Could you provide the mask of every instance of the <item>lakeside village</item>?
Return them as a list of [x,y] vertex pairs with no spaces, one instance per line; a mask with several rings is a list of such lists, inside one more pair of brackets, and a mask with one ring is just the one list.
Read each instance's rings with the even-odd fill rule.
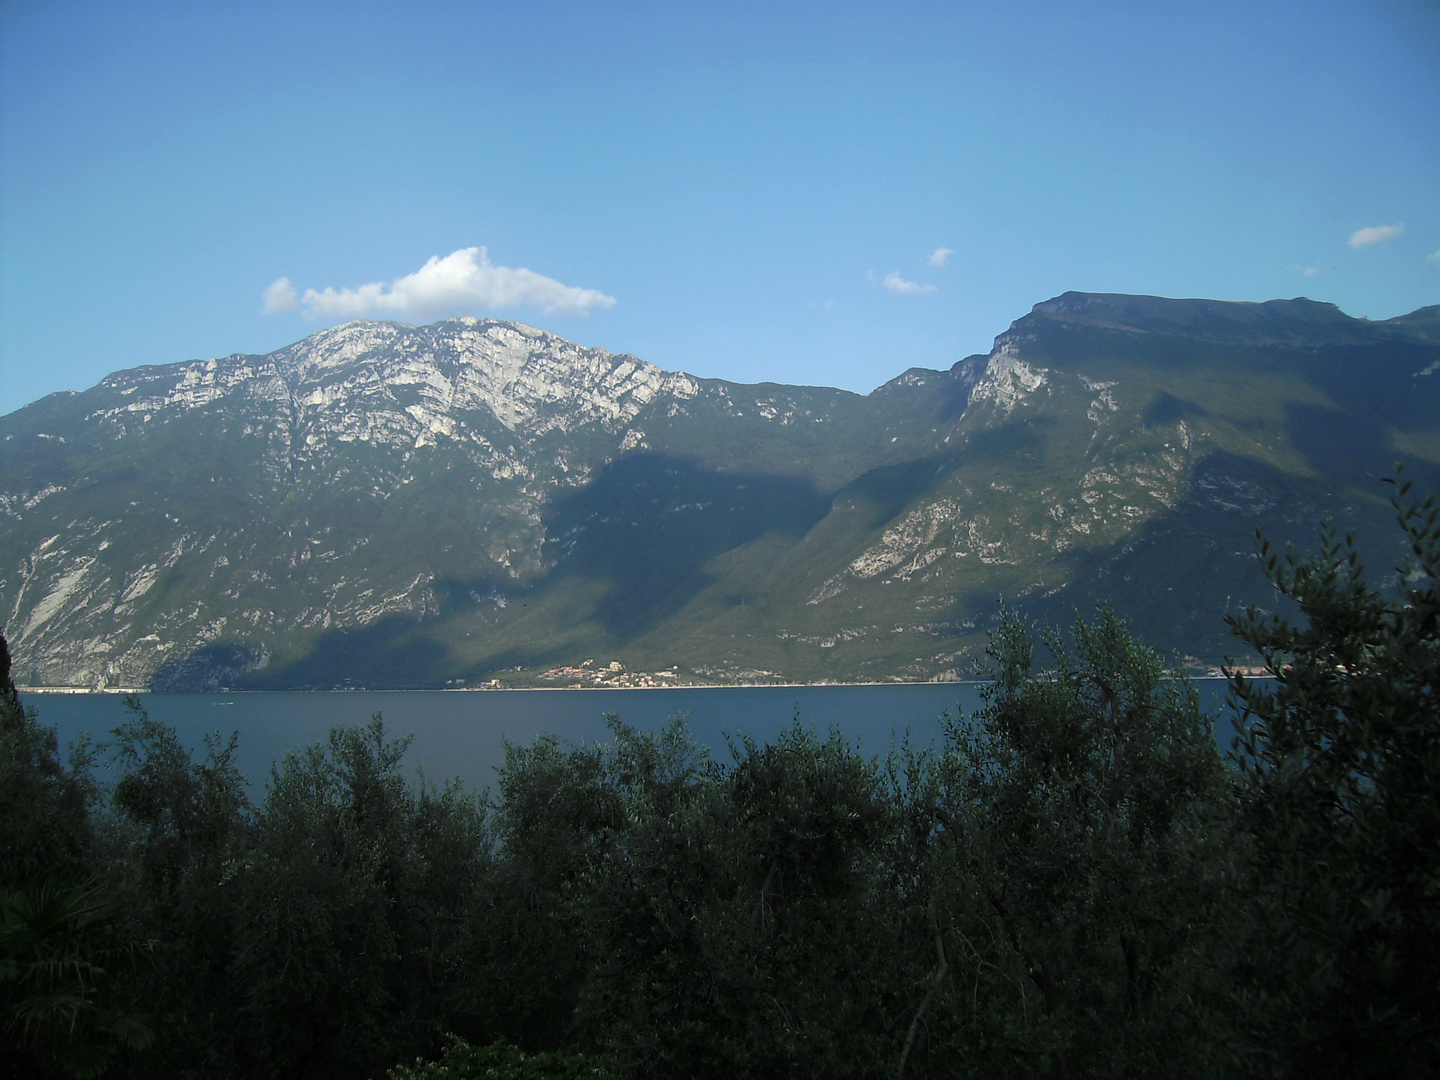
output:
[[[507,684],[496,678],[466,686],[463,680],[446,681],[446,689],[494,689],[535,687],[546,684],[555,689],[627,689],[692,688],[769,685],[794,685],[793,681],[776,672],[758,669],[724,670],[702,667],[683,672],[678,665],[655,671],[630,671],[618,659],[599,666],[592,657],[576,665],[562,665],[528,675],[519,675],[515,682]],[[950,678],[930,681],[960,681]],[[820,684],[829,684],[830,680],[822,680]]]
[[[699,668],[682,673],[678,665],[651,672],[627,670],[622,662],[613,660],[600,667],[592,657],[576,665],[562,665],[528,675],[520,675],[508,688],[539,688],[545,684],[554,689],[639,689],[798,685],[778,672],[760,669],[726,670]],[[463,680],[446,681],[446,689],[502,689],[508,687],[499,677],[467,686]],[[930,682],[956,682],[963,681],[953,673],[946,673]],[[858,685],[842,681],[820,680],[816,685]],[[887,682],[901,683],[908,680],[897,678]]]
[[[605,688],[618,689],[635,689],[702,685],[692,675],[682,680],[678,665],[667,670],[652,672],[629,672],[620,661],[611,661],[603,667],[597,667],[595,659],[586,659],[581,664],[554,667],[527,677],[522,676],[513,686],[523,687],[533,682],[564,684],[553,688],[568,689]],[[467,684],[465,679],[446,680],[445,689],[468,690],[502,689],[507,687],[499,677]],[[765,672],[757,674],[770,675],[774,673]]]
[[566,665],[549,669],[538,675],[539,679],[548,682],[565,684],[567,688],[650,688],[681,685],[678,665],[667,670],[652,672],[629,672],[619,660],[613,660],[603,667],[597,667],[594,659],[587,659],[577,666]]
[[[551,668],[531,676],[537,682],[549,684],[558,689],[631,689],[750,685],[785,685],[791,682],[775,671],[749,670],[741,672],[700,669],[682,675],[678,665],[652,672],[630,671],[617,659],[598,667],[594,659],[587,659],[576,665],[564,665]],[[1218,666],[1206,665],[1194,657],[1186,656],[1180,659],[1191,678],[1216,679],[1225,678],[1225,672]],[[1268,677],[1269,673],[1263,666],[1235,665],[1228,670],[1249,678]],[[971,681],[952,670],[931,678],[928,682],[954,682]],[[499,678],[472,685],[470,689],[498,689],[503,687]],[[466,688],[460,679],[446,687]],[[886,682],[903,682],[908,680],[897,678]]]

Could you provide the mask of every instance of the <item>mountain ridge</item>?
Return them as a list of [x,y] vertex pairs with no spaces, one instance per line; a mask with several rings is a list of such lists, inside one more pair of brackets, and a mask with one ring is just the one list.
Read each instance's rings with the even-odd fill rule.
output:
[[[1253,599],[1262,582],[1238,540],[1259,525],[1305,542],[1325,515],[1380,525],[1378,477],[1397,456],[1412,459],[1423,478],[1440,467],[1440,345],[1428,335],[1432,309],[1373,323],[1303,298],[1254,304],[1065,292],[1014,321],[990,351],[939,370],[911,368],[864,395],[832,388],[704,380],[503,320],[460,318],[420,327],[353,320],[273,352],[126,370],[78,394],[52,395],[0,419],[0,607],[23,680],[40,685],[136,685],[171,688],[467,685],[497,677],[532,682],[600,655],[659,677],[694,681],[936,678],[972,669],[1000,594],[1042,616],[1108,598],[1160,644],[1213,664],[1223,655],[1225,598],[1203,596],[1202,584]],[[1183,565],[1194,577],[1165,611],[1162,576]]]

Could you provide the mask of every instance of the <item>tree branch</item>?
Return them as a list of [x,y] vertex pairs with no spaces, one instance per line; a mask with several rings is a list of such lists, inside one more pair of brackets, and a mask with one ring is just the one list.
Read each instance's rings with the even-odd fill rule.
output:
[[934,921],[934,940],[937,958],[937,967],[931,986],[912,1019],[902,1050],[897,1069],[897,1080],[903,1080],[906,1064],[918,1031],[919,1026],[930,1007],[939,989],[949,970],[938,921]]

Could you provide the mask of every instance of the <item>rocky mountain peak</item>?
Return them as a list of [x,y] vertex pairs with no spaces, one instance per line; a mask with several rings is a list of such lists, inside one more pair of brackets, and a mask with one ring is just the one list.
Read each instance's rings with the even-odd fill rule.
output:
[[696,395],[700,384],[687,374],[666,372],[637,358],[579,345],[522,323],[459,317],[428,326],[358,320],[321,331],[297,343],[264,356],[242,355],[118,373],[102,383],[110,399],[97,412],[102,418],[142,417],[206,407],[234,407],[249,415],[271,414],[288,426],[318,425],[325,430],[309,434],[348,440],[396,439],[422,444],[486,415],[525,439],[596,423],[608,429],[622,428],[649,402],[665,394],[682,400]]

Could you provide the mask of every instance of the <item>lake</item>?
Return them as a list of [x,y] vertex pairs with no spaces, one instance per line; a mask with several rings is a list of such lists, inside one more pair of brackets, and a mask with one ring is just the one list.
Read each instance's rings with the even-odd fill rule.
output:
[[[610,712],[635,729],[655,730],[679,713],[687,716],[692,735],[723,761],[730,760],[725,741],[748,735],[760,742],[771,741],[796,717],[822,735],[834,726],[866,754],[882,756],[909,734],[914,743],[927,746],[939,740],[942,714],[967,716],[981,704],[979,683],[891,685],[542,690],[247,693],[225,694],[144,694],[140,699],[151,718],[171,726],[194,754],[208,732],[239,733],[236,763],[259,798],[274,762],[290,750],[323,740],[332,726],[364,724],[380,712],[391,734],[414,736],[407,762],[438,783],[457,777],[476,789],[492,784],[505,740],[526,745],[543,732],[573,744],[601,741],[608,736],[602,717]],[[22,701],[36,708],[43,723],[56,727],[62,749],[83,732],[102,742],[127,717],[122,696],[109,694],[50,694],[29,692]],[[1224,680],[1200,680],[1203,696],[1210,704],[1223,700]],[[1228,747],[1229,725],[1216,732]]]

